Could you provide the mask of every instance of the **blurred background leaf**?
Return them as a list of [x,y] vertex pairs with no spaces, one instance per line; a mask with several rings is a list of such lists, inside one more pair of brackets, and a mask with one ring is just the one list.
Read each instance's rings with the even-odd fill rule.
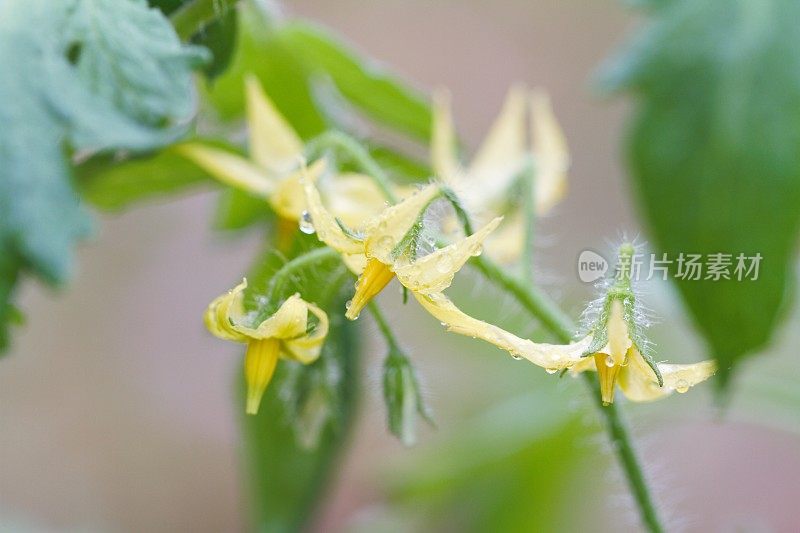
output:
[[84,198],[100,209],[110,211],[118,211],[129,207],[133,204],[155,198],[163,198],[167,200],[172,196],[213,183],[211,176],[170,147],[159,152],[142,155],[135,155],[123,160],[111,155],[103,155],[95,157],[76,167],[77,184]]
[[202,49],[182,46],[164,15],[137,1],[88,0],[53,3],[40,0],[28,1],[15,0],[0,4],[0,61],[15,75],[0,77],[0,121],[4,125],[0,137],[0,196],[4,205],[0,228],[3,279],[0,288],[0,348],[6,345],[5,322],[12,316],[10,300],[20,271],[31,271],[50,283],[61,283],[70,276],[73,244],[87,235],[91,225],[72,186],[67,156],[68,148],[91,151],[118,148],[145,149],[165,144],[183,132],[194,105],[191,71],[205,59]]
[[637,98],[638,106],[628,140],[629,161],[634,185],[657,250],[676,260],[679,253],[733,253],[732,273],[737,254],[762,255],[758,281],[676,280],[681,295],[720,366],[718,383],[725,387],[737,362],[770,341],[784,305],[789,301],[788,289],[800,218],[800,57],[796,52],[800,47],[800,3],[790,0],[681,0],[659,4],[647,28],[628,44],[628,48],[607,65],[601,79],[606,89],[631,91]]

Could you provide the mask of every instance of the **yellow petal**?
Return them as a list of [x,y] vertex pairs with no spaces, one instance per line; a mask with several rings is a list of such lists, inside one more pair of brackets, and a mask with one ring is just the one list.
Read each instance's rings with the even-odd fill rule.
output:
[[381,214],[370,221],[365,232],[365,250],[368,258],[375,258],[386,264],[391,264],[394,259],[392,252],[414,225],[427,207],[440,193],[439,185],[430,184],[415,192],[397,204],[385,209]]
[[623,367],[614,360],[613,356],[602,353],[598,353],[593,356],[595,369],[598,373],[601,397],[603,405],[608,405],[613,403],[617,376]]
[[443,294],[439,293],[425,295],[417,293],[413,293],[418,302],[432,315],[447,327],[450,332],[481,339],[509,352],[512,356],[524,358],[552,372],[569,367],[581,361],[581,357],[591,342],[591,337],[587,337],[575,343],[564,345],[556,345],[541,343],[535,343],[529,340],[521,338],[496,326],[471,317],[460,310]]
[[289,220],[299,220],[302,213],[306,208],[306,200],[302,182],[303,179],[308,179],[316,181],[322,173],[325,167],[325,160],[319,159],[305,169],[300,169],[291,173],[280,180],[274,192],[270,197],[270,203],[275,211],[282,217]]
[[235,330],[253,339],[275,338],[280,339],[291,339],[304,335],[306,331],[308,318],[308,304],[300,298],[299,294],[294,294],[285,301],[276,312],[254,328],[246,325],[247,318],[241,310],[241,304],[231,308],[229,314]]
[[549,97],[544,92],[534,92],[531,97],[530,104],[532,139],[533,144],[532,148],[535,158],[536,169],[535,180],[535,197],[537,214],[544,214],[563,198],[566,193],[567,175],[570,159],[564,135],[556,119],[551,106]]
[[175,148],[179,153],[210,173],[221,182],[227,185],[247,192],[258,197],[267,198],[275,188],[276,182],[263,170],[250,163],[247,159],[227,151],[197,143],[185,143]]
[[503,218],[499,216],[472,235],[453,244],[449,245],[415,261],[399,266],[395,265],[394,272],[402,284],[413,291],[428,294],[442,291],[450,285],[456,272],[472,257],[480,253],[482,244],[486,238],[498,225]]
[[611,304],[607,327],[608,345],[600,351],[611,356],[613,364],[619,364],[624,360],[632,344],[628,331],[628,326],[624,319],[624,309],[622,301],[618,299],[614,299]]
[[507,201],[506,193],[524,164],[526,148],[526,133],[525,126],[527,101],[525,88],[518,86],[511,88],[499,115],[468,169],[470,191],[469,196],[484,205],[498,201]]
[[364,270],[367,263],[367,257],[363,254],[343,254],[342,259],[345,264],[350,271],[355,274],[360,276]]
[[301,182],[303,186],[306,202],[306,207],[311,217],[314,229],[318,239],[342,254],[356,254],[364,252],[364,243],[354,239],[344,232],[334,217],[326,208],[322,202],[320,193],[313,179],[313,175],[307,175]]
[[496,230],[487,239],[484,244],[484,248],[486,252],[491,258],[500,263],[506,265],[512,264],[518,260],[523,252],[524,244],[523,236],[525,231],[525,225],[524,215],[521,210],[517,209],[507,216]]
[[366,305],[390,282],[394,275],[387,265],[375,259],[369,259],[363,272],[358,279],[356,283],[356,291],[348,306],[345,316],[351,320],[355,320]]
[[204,315],[204,321],[207,328],[212,334],[219,338],[240,342],[246,341],[248,338],[234,328],[229,319],[229,312],[232,305],[237,302],[247,285],[246,279],[233,289],[222,295],[214,299],[208,306]]
[[262,339],[249,342],[245,358],[245,377],[247,388],[246,413],[252,415],[257,414],[262,397],[274,373],[278,358],[279,350],[279,341],[272,339]]
[[336,175],[331,179],[320,184],[320,191],[327,203],[329,211],[349,228],[363,228],[368,220],[382,211],[386,206],[386,199],[383,193],[371,178],[363,174],[351,173],[344,173]]
[[431,148],[431,156],[432,168],[436,176],[449,185],[454,186],[458,185],[459,178],[463,178],[463,172],[456,153],[456,137],[454,131],[449,92],[445,90],[436,90],[433,96],[433,114]]
[[685,392],[691,387],[706,380],[716,372],[716,364],[710,360],[692,364],[669,364],[661,363],[657,365],[663,378],[664,386],[659,387],[655,374],[637,350],[633,349],[629,353],[629,362],[620,375],[619,380],[620,388],[629,400],[642,402],[655,400],[668,395],[675,391],[680,393]]
[[280,175],[289,172],[298,166],[298,158],[302,155],[303,143],[297,134],[268,98],[264,92],[258,80],[254,75],[250,74],[246,78],[247,115],[249,132],[249,150],[252,158],[260,167],[267,169],[274,175]]
[[328,332],[329,326],[329,322],[327,314],[321,308],[309,303],[307,305],[309,311],[317,317],[318,321],[313,331],[297,338],[284,340],[282,343],[286,356],[305,364],[309,364],[315,361],[319,356]]

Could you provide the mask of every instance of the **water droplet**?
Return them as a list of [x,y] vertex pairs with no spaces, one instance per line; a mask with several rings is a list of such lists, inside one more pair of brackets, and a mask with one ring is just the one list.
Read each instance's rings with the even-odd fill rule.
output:
[[511,352],[511,357],[515,360],[520,360],[524,358],[519,354],[515,352]]
[[299,227],[300,231],[306,234],[313,234],[315,231],[312,218],[309,212],[304,210],[301,215],[299,222]]
[[444,321],[440,322],[441,326],[447,326],[446,322],[442,322]]
[[683,393],[687,392],[689,388],[689,383],[685,380],[682,379],[677,382],[675,387],[675,391],[682,394]]
[[614,366],[615,364],[615,360],[611,355],[607,355],[605,361],[605,365],[610,368]]
[[556,373],[559,370],[556,368],[546,368],[545,371],[549,374],[551,375]]
[[347,300],[345,304],[345,308],[348,309],[350,308],[352,304],[352,300]]
[[471,250],[471,254],[473,257],[477,257],[481,255],[483,250],[482,247],[483,246],[477,246]]
[[446,273],[452,270],[453,266],[453,262],[452,257],[448,254],[444,254],[437,260],[436,264],[436,268],[438,272],[442,273]]

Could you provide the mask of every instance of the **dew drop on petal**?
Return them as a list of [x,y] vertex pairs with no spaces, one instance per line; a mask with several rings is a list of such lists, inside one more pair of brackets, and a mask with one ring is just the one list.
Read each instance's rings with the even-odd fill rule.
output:
[[348,309],[350,308],[352,304],[352,300],[347,300],[345,304],[345,308]]
[[677,382],[675,387],[675,391],[682,394],[683,393],[687,392],[689,388],[689,385],[686,380],[681,379]]
[[605,365],[610,368],[614,366],[615,364],[615,359],[610,355],[608,355],[605,360]]
[[545,369],[546,373],[551,375],[556,373],[559,370],[556,368],[547,368]]
[[315,230],[310,212],[304,210],[301,215],[299,221],[299,227],[300,231],[306,234],[314,234]]
[[513,352],[512,351],[511,356],[514,360],[522,360],[522,356],[517,353]]
[[482,246],[477,246],[471,250],[471,254],[473,257],[477,257],[481,255],[483,250],[482,251]]

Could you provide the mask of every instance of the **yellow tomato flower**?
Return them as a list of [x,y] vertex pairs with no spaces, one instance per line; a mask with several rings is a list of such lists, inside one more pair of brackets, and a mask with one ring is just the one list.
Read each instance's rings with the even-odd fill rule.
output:
[[[248,133],[249,159],[225,150],[198,142],[190,142],[180,145],[178,149],[182,155],[210,173],[222,183],[265,199],[282,220],[292,222],[288,226],[294,229],[304,209],[305,202],[300,180],[302,174],[301,163],[304,159],[304,142],[266,95],[256,77],[248,74],[245,81]],[[335,193],[329,195],[337,199],[332,205],[332,209],[338,218],[346,223],[354,225],[363,222],[364,212],[375,213],[383,207],[383,197],[379,188],[366,176],[354,173],[344,173],[336,176]],[[318,177],[324,172],[324,165],[319,161],[308,169]],[[323,187],[326,193],[333,193],[333,186],[326,183]]]
[[496,326],[469,316],[458,308],[443,294],[414,294],[427,311],[454,333],[482,339],[507,351],[517,358],[525,358],[552,373],[567,368],[573,375],[585,371],[598,371],[601,397],[604,404],[613,403],[616,383],[628,399],[635,401],[649,401],[661,398],[674,392],[684,393],[691,387],[706,380],[715,373],[716,365],[710,360],[692,364],[676,364],[656,363],[649,354],[649,345],[642,333],[638,320],[635,298],[631,285],[629,267],[634,248],[627,243],[620,248],[620,271],[616,280],[604,297],[599,315],[589,334],[575,342],[563,345],[536,343],[519,337]]
[[[606,339],[605,345],[600,348],[589,347],[588,356],[569,370],[573,374],[589,370],[598,372],[602,402],[606,404],[612,403],[617,382],[622,392],[631,400],[640,402],[658,399],[675,392],[684,393],[691,387],[706,380],[716,372],[715,362],[710,360],[692,364],[677,364],[655,363],[652,358],[643,356],[637,343],[632,340],[630,319],[626,319],[625,302],[623,297],[614,294],[609,303],[609,312],[602,336]],[[591,342],[592,334],[583,339]],[[599,332],[595,332],[594,337],[600,337]]]
[[[536,214],[543,215],[562,199],[566,192],[567,170],[569,166],[569,156],[564,136],[556,120],[548,97],[540,92],[530,92],[521,87],[514,87],[510,91],[499,115],[469,166],[461,166],[456,151],[456,141],[448,93],[440,91],[435,95],[432,131],[431,157],[434,173],[457,192],[469,211],[480,219],[500,215],[507,215],[505,222],[485,245],[491,256],[503,262],[514,262],[522,254],[525,218],[522,203],[513,201],[513,189],[530,156],[534,164],[534,185],[532,191]],[[526,129],[526,116],[529,122]]]
[[[328,332],[329,324],[327,314],[316,306],[303,300],[296,294],[286,299],[274,314],[257,324],[252,324],[252,319],[245,311],[243,305],[243,292],[247,285],[246,279],[232,290],[212,301],[205,312],[204,321],[209,331],[218,338],[247,343],[247,351],[245,357],[245,377],[247,388],[246,413],[256,415],[263,395],[273,375],[279,357],[294,360],[304,364],[310,364],[318,358]],[[310,314],[317,319],[313,327]]]
[[348,306],[346,317],[352,320],[358,317],[363,307],[395,277],[407,288],[416,293],[425,294],[442,291],[451,284],[455,274],[469,258],[480,253],[482,243],[500,222],[501,218],[494,219],[472,235],[417,259],[417,244],[422,224],[422,216],[430,204],[441,195],[440,186],[430,184],[416,191],[397,204],[386,208],[381,213],[369,219],[359,231],[348,230],[326,208],[312,179],[305,179],[303,183],[307,204],[307,209],[319,240],[341,253],[345,262],[354,273],[359,274],[355,294]]

